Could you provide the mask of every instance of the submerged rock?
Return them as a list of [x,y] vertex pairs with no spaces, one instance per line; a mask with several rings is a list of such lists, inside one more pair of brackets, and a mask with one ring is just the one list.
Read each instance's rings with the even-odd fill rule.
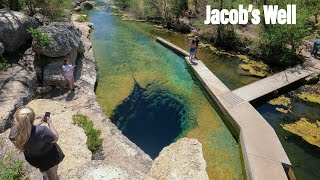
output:
[[37,22],[31,17],[23,13],[4,9],[0,9],[0,41],[4,46],[6,51],[11,52],[15,51],[17,50],[29,40],[31,39],[31,35],[26,31],[30,27],[36,28],[39,26]]
[[155,159],[153,164],[149,173],[150,176],[158,180],[173,179],[179,180],[182,179],[190,179],[205,180],[209,179],[208,175],[206,171],[206,163],[203,157],[202,149],[202,145],[198,140],[194,139],[183,138],[167,147],[162,150],[159,156]]
[[33,50],[39,54],[50,57],[60,57],[65,56],[72,52],[74,50],[79,48],[80,42],[81,32],[71,24],[69,23],[53,23],[49,25],[41,27],[39,29],[50,36],[52,40],[48,43],[42,47],[35,46],[34,44],[33,49]]

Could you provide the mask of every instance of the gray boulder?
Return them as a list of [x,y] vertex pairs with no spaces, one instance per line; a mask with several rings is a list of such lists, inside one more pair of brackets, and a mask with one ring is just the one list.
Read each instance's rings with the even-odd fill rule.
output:
[[27,32],[27,29],[31,27],[36,28],[40,25],[31,17],[23,13],[4,9],[0,9],[0,41],[4,46],[6,51],[10,52],[14,51],[18,49],[23,45],[30,39],[31,39],[31,35]]
[[4,53],[5,49],[2,43],[0,41],[0,56]]
[[34,53],[31,48],[24,53],[23,58],[18,63],[25,65],[17,71],[14,75],[6,79],[2,85],[0,91],[0,102],[1,106],[0,117],[0,133],[4,132],[7,129],[12,126],[13,115],[15,111],[19,106],[24,105],[30,101],[34,92],[36,88],[36,74],[33,67]]
[[95,7],[95,2],[91,1],[85,1],[81,3],[81,9],[84,10],[89,10],[93,9],[94,5]]
[[43,25],[45,20],[45,17],[41,14],[40,13],[36,13],[36,15],[35,13],[33,17],[39,24]]
[[76,6],[74,9],[74,11],[81,11],[81,6]]
[[80,5],[81,3],[77,0],[73,0],[72,3],[73,7],[81,6]]
[[173,180],[174,179],[186,179],[207,180],[209,179],[208,175],[206,171],[206,162],[203,157],[202,144],[196,139],[182,138],[166,147],[161,151],[159,155],[154,161],[149,174],[153,178],[159,180],[169,179]]
[[81,40],[80,41],[81,33],[81,32],[71,24],[69,23],[53,23],[49,25],[41,27],[39,29],[50,36],[51,37],[51,41],[45,45],[41,47],[34,45],[33,46],[33,50],[39,54],[50,57],[60,57],[68,55],[70,53],[79,47]]
[[65,79],[63,75],[64,72],[63,72],[62,68],[63,64],[63,60],[64,58],[68,58],[70,62],[70,63],[74,65],[77,57],[78,51],[78,49],[76,49],[67,55],[67,56],[55,58],[49,58],[45,60],[51,62],[44,67],[43,76],[43,81],[44,85],[49,86],[47,85],[54,86],[58,86],[63,87],[67,85],[68,83]]

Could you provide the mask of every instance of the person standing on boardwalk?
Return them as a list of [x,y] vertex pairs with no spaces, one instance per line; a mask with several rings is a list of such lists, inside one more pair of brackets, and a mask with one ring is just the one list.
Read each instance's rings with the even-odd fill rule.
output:
[[195,54],[195,58],[197,58],[197,52],[199,44],[199,40],[198,36],[194,36],[196,37],[192,40],[192,42],[193,40],[196,45]]
[[74,82],[75,84],[74,75],[74,70],[75,66],[73,66],[69,63],[68,59],[64,59],[63,65],[62,67],[64,72],[64,76],[66,80],[67,80],[71,91],[75,91],[75,87]]
[[193,39],[190,43],[190,52],[189,61],[191,62],[195,57],[196,48],[196,44],[194,40]]
[[317,39],[314,43],[314,44],[313,48],[311,52],[311,55],[317,56],[318,51],[320,46],[320,39]]
[[[63,160],[65,156],[59,146],[56,142],[58,141],[58,134],[56,130],[53,125],[52,121],[50,117],[50,113],[46,114],[42,119],[35,120],[35,115],[34,111],[30,108],[26,107],[21,107],[17,109],[14,115],[15,120],[14,125],[11,129],[9,136],[9,138],[13,143],[20,151],[24,153],[25,158],[28,163],[33,166],[40,169],[40,171],[43,175],[43,179],[55,180],[59,180],[59,176],[57,175],[58,165]],[[43,123],[47,123],[48,127],[44,126],[39,126]]]

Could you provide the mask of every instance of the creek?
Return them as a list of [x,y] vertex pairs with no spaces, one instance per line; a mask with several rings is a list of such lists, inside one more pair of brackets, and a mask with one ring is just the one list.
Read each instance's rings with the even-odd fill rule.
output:
[[[166,146],[182,137],[197,138],[202,144],[203,152],[207,165],[207,169],[210,179],[244,179],[244,171],[240,148],[237,139],[237,135],[231,133],[232,129],[229,130],[218,108],[208,99],[199,82],[190,71],[183,58],[156,42],[156,35],[178,43],[188,42],[184,36],[157,28],[148,23],[128,21],[122,21],[120,17],[111,15],[106,4],[100,3],[100,8],[90,11],[90,22],[94,23],[94,30],[91,35],[94,51],[94,56],[97,62],[99,79],[96,93],[98,100],[106,114],[117,127],[132,141],[152,158],[156,158],[162,149]],[[236,74],[233,69],[228,69],[228,66],[235,66],[233,63],[217,57],[217,62],[216,66],[225,62],[224,68],[233,75],[224,79],[236,88],[245,82],[236,78]],[[205,56],[201,50],[199,57]],[[221,67],[216,67],[222,73]]]

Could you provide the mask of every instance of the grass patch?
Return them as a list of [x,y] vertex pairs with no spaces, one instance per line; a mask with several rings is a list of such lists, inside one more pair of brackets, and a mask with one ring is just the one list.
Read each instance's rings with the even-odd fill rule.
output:
[[4,70],[8,68],[9,67],[9,63],[8,62],[4,57],[0,56],[0,70]]
[[79,22],[87,22],[89,19],[87,15],[82,15],[78,17],[76,21]]
[[0,179],[15,180],[21,180],[28,179],[24,176],[23,169],[23,161],[21,160],[16,160],[14,157],[14,156],[13,152],[11,152],[9,153],[0,159]]
[[94,129],[92,121],[86,116],[81,114],[77,114],[73,116],[73,124],[75,124],[84,129],[85,133],[87,137],[87,145],[88,149],[94,153],[95,152],[102,146],[102,142],[103,140],[104,139],[100,138],[101,132],[102,131]]

